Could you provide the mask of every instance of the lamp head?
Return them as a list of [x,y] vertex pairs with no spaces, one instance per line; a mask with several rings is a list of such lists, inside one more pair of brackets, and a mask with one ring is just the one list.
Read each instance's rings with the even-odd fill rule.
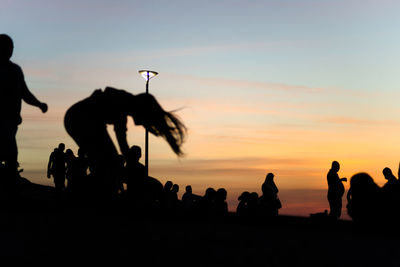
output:
[[157,72],[148,70],[140,70],[138,71],[141,76],[147,81],[149,80],[158,74]]

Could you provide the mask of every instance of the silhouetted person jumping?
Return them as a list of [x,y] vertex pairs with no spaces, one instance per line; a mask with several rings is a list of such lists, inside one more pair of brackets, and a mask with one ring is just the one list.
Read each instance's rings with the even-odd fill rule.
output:
[[106,87],[104,91],[100,89],[94,91],[91,96],[75,104],[67,110],[64,120],[65,127],[68,133],[80,147],[84,149],[87,155],[88,163],[91,170],[99,183],[101,183],[105,194],[112,195],[117,192],[117,182],[114,176],[118,167],[118,153],[106,129],[107,124],[113,125],[117,140],[122,153],[126,158],[129,148],[126,137],[127,127],[127,116],[131,116],[136,125],[141,125],[154,135],[163,137],[167,141],[174,152],[179,156],[183,154],[181,148],[186,133],[186,129],[184,125],[176,116],[169,112],[164,111],[163,109],[152,95],[148,94],[142,94],[134,95],[125,91],[109,87]]
[[347,178],[339,178],[338,173],[340,169],[340,165],[337,161],[333,161],[330,169],[327,175],[328,191],[328,192],[327,196],[330,208],[330,212],[329,214],[332,218],[337,219],[339,219],[341,215],[342,205],[342,198],[345,190],[344,188],[343,181],[347,181]]
[[45,113],[48,109],[47,104],[40,102],[29,90],[25,82],[23,72],[21,68],[10,60],[14,48],[12,39],[7,34],[0,34],[0,162],[4,162],[13,169],[17,170],[18,152],[16,140],[16,135],[19,123],[21,125],[22,119],[20,114],[21,110],[21,103],[23,99],[28,104],[38,107]]

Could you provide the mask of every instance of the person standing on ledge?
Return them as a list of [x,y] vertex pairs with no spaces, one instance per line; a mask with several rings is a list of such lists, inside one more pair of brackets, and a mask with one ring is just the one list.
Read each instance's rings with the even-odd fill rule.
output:
[[342,205],[342,198],[345,190],[344,188],[343,181],[347,181],[347,178],[339,178],[338,173],[340,169],[340,165],[337,161],[333,161],[332,166],[327,175],[328,189],[328,196],[327,196],[329,203],[330,208],[330,212],[329,214],[332,218],[337,219],[339,219],[341,215]]
[[40,108],[43,113],[47,112],[48,106],[44,103],[39,101],[29,90],[25,82],[23,72],[21,68],[10,60],[13,53],[14,46],[11,37],[5,34],[0,34],[0,162],[5,162],[5,165],[10,167],[13,171],[17,169],[18,165],[18,152],[16,140],[16,136],[18,125],[22,123],[21,112],[21,104],[22,100],[28,104]]

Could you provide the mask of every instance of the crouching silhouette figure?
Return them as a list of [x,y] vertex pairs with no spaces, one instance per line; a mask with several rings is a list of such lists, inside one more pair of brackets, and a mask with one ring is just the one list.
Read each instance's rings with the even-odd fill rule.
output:
[[127,115],[133,118],[135,125],[141,125],[154,135],[163,137],[168,143],[174,152],[180,157],[183,153],[181,149],[186,133],[186,129],[183,123],[173,114],[164,110],[153,96],[149,94],[142,94],[134,95],[123,90],[107,87],[103,91],[100,89],[94,91],[88,98],[84,99],[70,107],[67,111],[64,118],[64,124],[67,132],[72,137],[79,147],[85,150],[90,169],[97,182],[97,190],[106,197],[116,195],[118,188],[118,182],[114,174],[118,171],[118,153],[106,129],[107,124],[113,125],[117,140],[122,154],[126,157],[129,152],[129,148],[126,137],[127,127]]

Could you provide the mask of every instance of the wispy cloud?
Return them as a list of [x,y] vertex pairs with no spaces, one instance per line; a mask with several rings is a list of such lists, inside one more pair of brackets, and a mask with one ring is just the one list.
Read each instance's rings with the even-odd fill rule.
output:
[[348,125],[365,126],[377,125],[400,126],[400,122],[399,121],[389,120],[385,120],[363,119],[353,117],[341,116],[334,116],[332,117],[326,117],[318,119],[317,122],[325,123],[340,124]]
[[256,90],[276,91],[297,92],[299,91],[305,93],[313,93],[326,91],[326,89],[324,88],[311,87],[302,85],[294,85],[281,83],[267,82],[261,82],[248,80],[232,79],[212,77],[202,77],[182,74],[170,73],[165,73],[170,77],[179,80],[183,79],[193,83],[194,84],[199,84],[210,86],[229,88],[236,88]]

